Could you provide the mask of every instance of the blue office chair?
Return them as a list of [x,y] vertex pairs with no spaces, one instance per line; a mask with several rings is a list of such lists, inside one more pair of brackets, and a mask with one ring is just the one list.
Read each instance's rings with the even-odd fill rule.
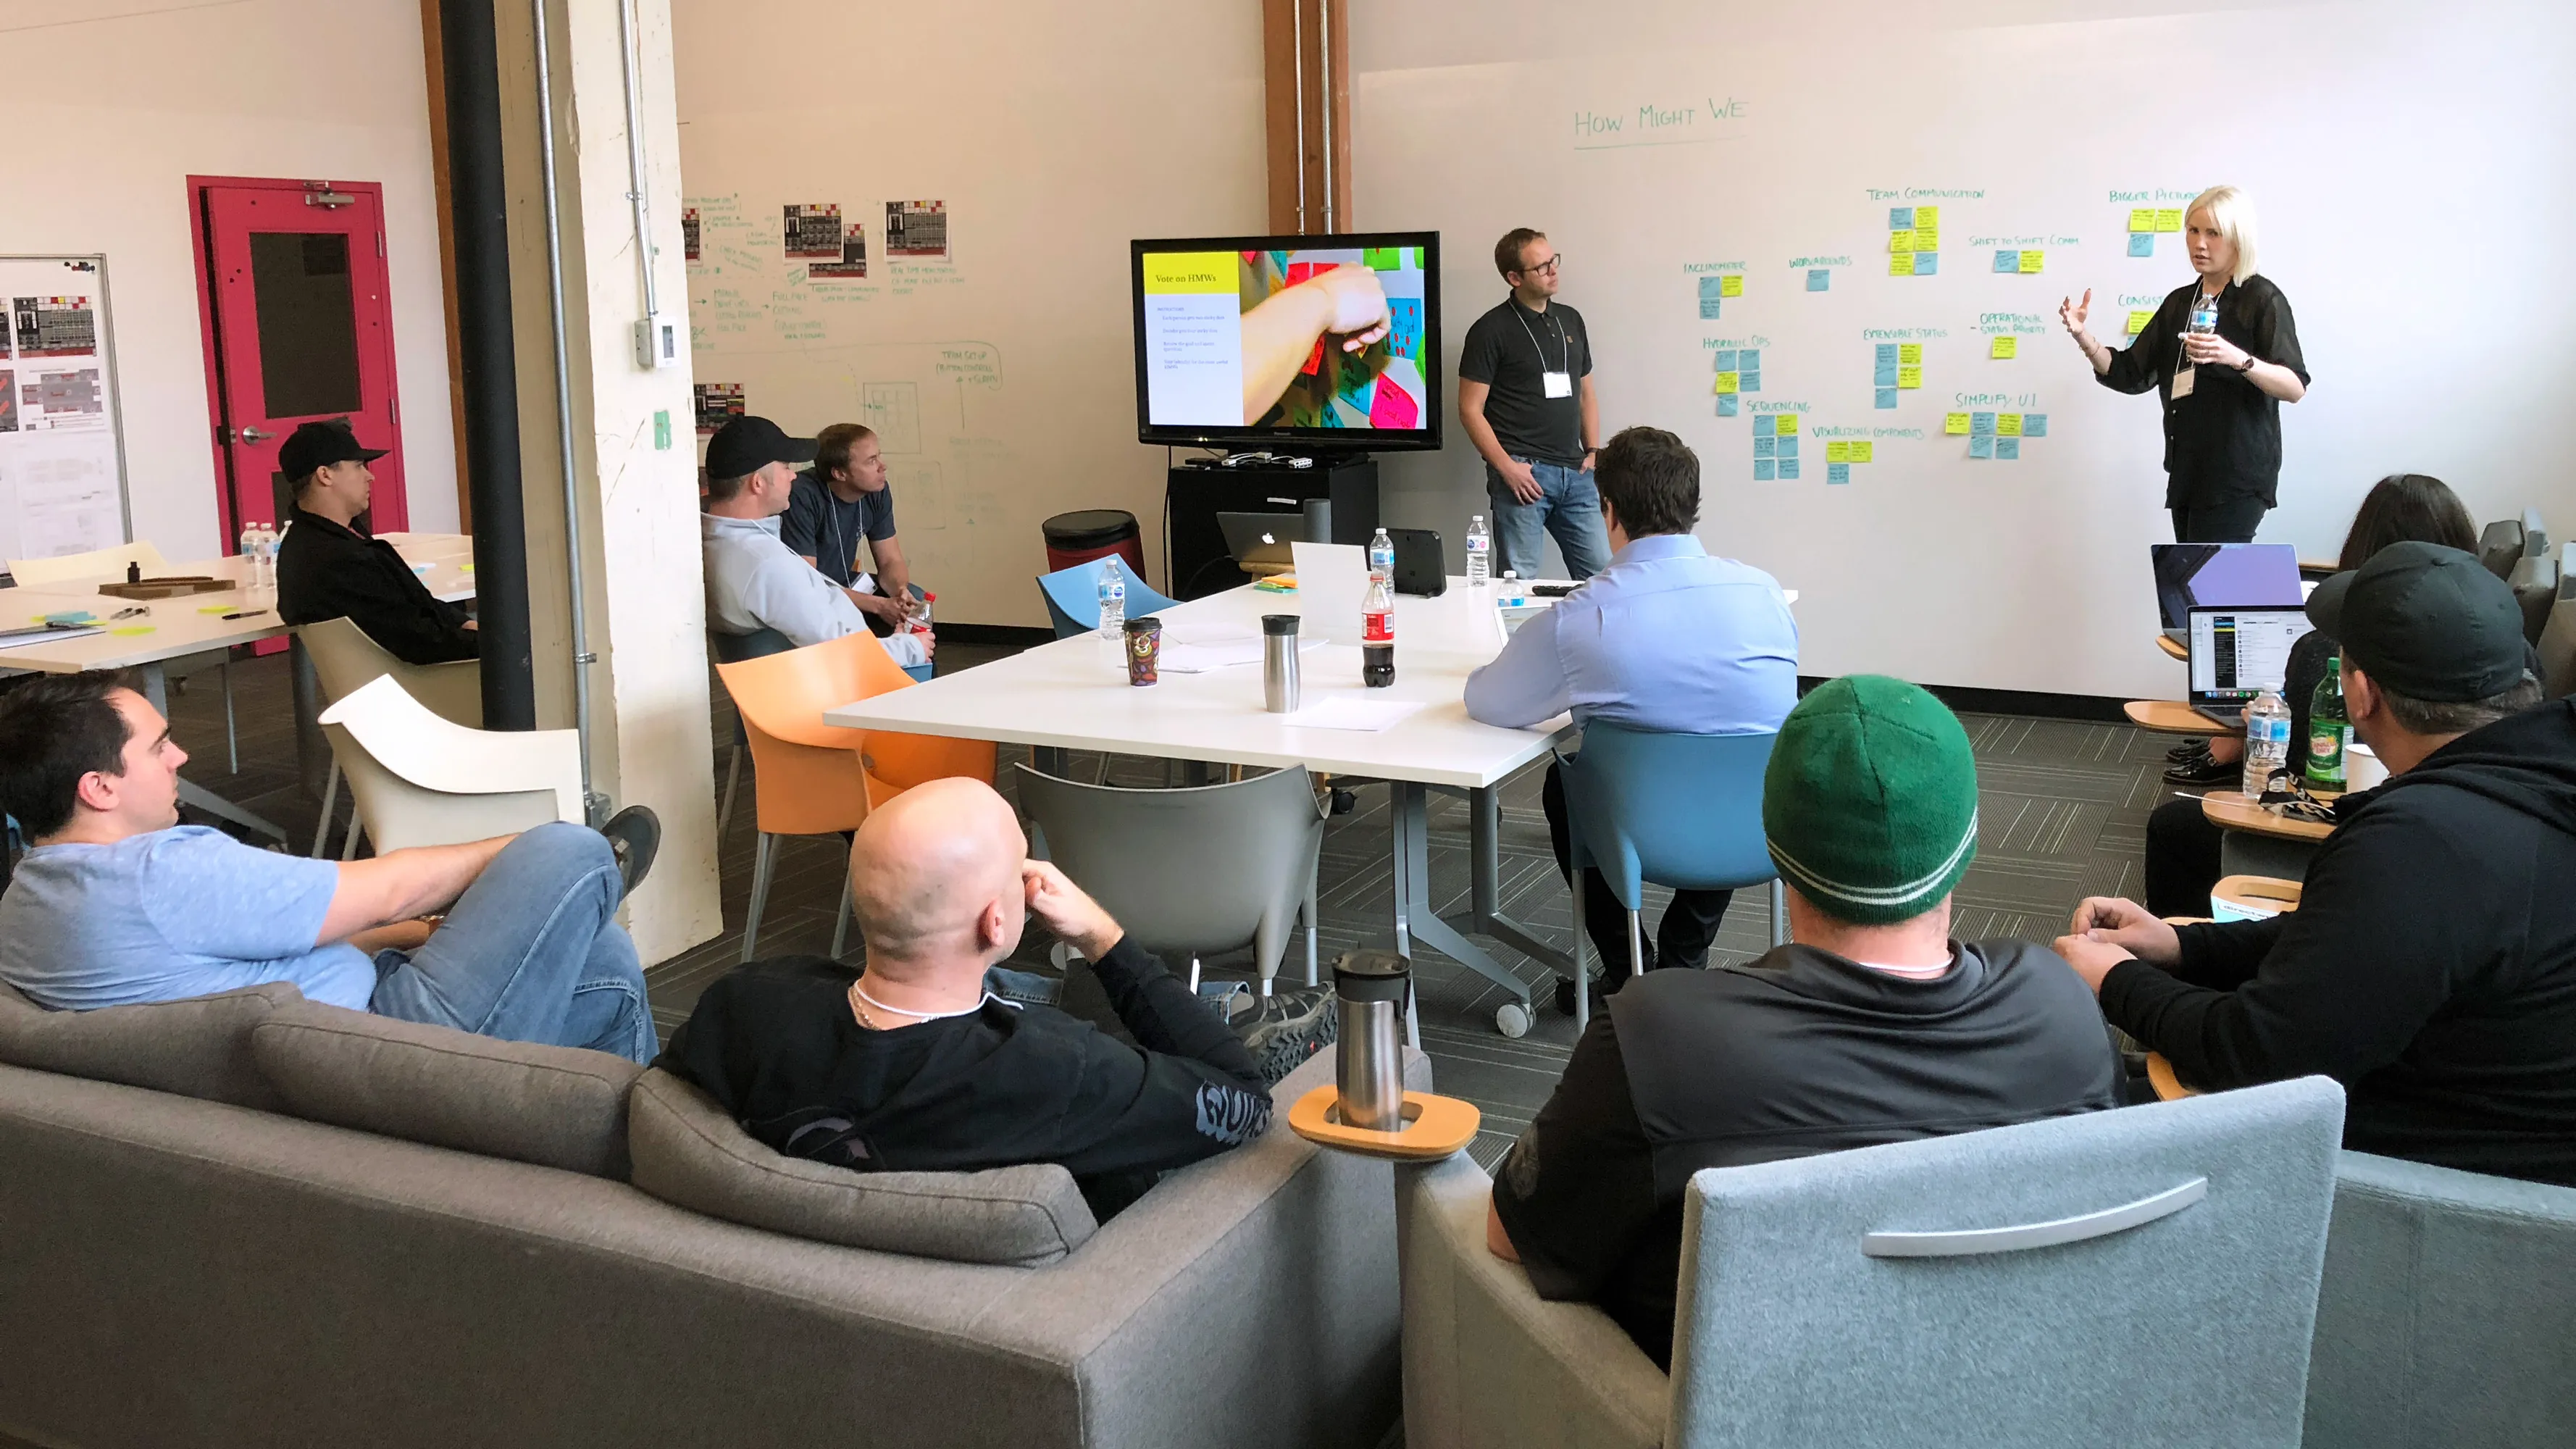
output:
[[[1776,734],[1691,734],[1642,731],[1605,722],[1586,724],[1579,756],[1559,758],[1568,816],[1569,856],[1575,875],[1573,914],[1576,979],[1588,981],[1587,938],[1579,871],[1598,866],[1613,894],[1626,907],[1632,971],[1643,967],[1641,909],[1643,883],[1702,890],[1732,890],[1769,882],[1773,945],[1787,940],[1783,893],[1767,851],[1761,816],[1764,773]],[[1575,992],[1578,1029],[1588,1024],[1588,989]]]
[[[1057,639],[1096,631],[1099,620],[1098,597],[1099,577],[1109,555],[1037,577]],[[1131,619],[1173,608],[1177,602],[1152,590],[1122,558],[1122,567],[1127,572],[1126,615]]]

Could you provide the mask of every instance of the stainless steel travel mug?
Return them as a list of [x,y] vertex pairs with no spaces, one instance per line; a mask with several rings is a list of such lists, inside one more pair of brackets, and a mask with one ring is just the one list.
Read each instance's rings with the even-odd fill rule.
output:
[[1391,952],[1369,950],[1347,953],[1333,966],[1338,1015],[1337,1076],[1341,1122],[1364,1130],[1397,1131],[1403,1128],[1402,1014],[1409,985],[1409,966],[1404,958]]
[[1293,712],[1300,707],[1301,685],[1298,639],[1300,615],[1263,615],[1265,710],[1275,713]]

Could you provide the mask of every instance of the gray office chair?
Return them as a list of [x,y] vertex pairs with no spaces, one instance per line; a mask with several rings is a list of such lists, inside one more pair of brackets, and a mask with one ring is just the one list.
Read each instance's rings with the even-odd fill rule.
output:
[[2521,520],[2497,520],[2485,525],[2480,534],[2477,549],[2481,561],[2500,578],[2508,577],[2517,561],[2523,556],[2525,527]]
[[1597,1307],[1538,1299],[1523,1268],[1492,1256],[1484,1236],[1490,1180],[1464,1153],[1429,1168],[1398,1169],[1406,1443],[1416,1449],[1634,1445],[1634,1449],[1805,1446],[2043,1449],[2085,1444],[2226,1445],[2234,1449],[2297,1449],[2335,1177],[2344,1094],[2324,1077],[1956,1135],[1697,1173],[1687,1187],[1672,1375],[1667,1376]]
[[1316,985],[1316,877],[1325,816],[1302,765],[1231,783],[1172,789],[1133,789],[1075,782],[1017,764],[1018,800],[1043,838],[1046,855],[1107,910],[1139,944],[1171,960],[1188,959],[1194,984],[1200,957],[1251,945],[1263,995],[1269,995],[1291,924],[1302,908],[1305,922],[1306,985]]
[[2576,691],[2576,543],[2568,544],[2560,565],[2558,585],[2550,611],[2536,643],[2543,667],[2543,684],[2546,695],[2554,699]]
[[[2559,562],[2544,552],[2524,554],[2507,575],[2507,581],[2523,611],[2525,638],[2536,646],[2543,634],[2559,592],[2560,580]],[[2527,534],[2527,538],[2538,537],[2545,544],[2545,535]]]

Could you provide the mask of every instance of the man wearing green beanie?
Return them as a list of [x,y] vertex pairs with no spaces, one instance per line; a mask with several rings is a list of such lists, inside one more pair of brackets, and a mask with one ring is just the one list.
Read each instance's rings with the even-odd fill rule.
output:
[[1685,1185],[1694,1172],[1952,1133],[2110,1107],[2118,1103],[2119,1065],[2092,997],[2055,953],[2020,941],[1958,942],[1949,937],[1951,894],[1977,852],[1978,796],[1972,747],[1956,717],[1921,688],[1892,678],[1853,675],[1808,693],[1782,724],[1766,773],[1763,818],[1771,856],[1786,886],[1791,942],[1742,967],[1652,972],[1613,994],[1577,1046],[1556,1091],[1499,1167],[1487,1233],[1494,1252],[1522,1263],[1542,1298],[1597,1302],[1656,1362],[1668,1369]]

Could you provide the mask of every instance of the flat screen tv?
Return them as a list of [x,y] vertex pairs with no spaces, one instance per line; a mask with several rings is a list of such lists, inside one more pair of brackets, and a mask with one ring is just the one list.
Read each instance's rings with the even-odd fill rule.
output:
[[1149,444],[1363,451],[1439,448],[1442,438],[1437,232],[1140,240],[1131,243],[1139,439]]

